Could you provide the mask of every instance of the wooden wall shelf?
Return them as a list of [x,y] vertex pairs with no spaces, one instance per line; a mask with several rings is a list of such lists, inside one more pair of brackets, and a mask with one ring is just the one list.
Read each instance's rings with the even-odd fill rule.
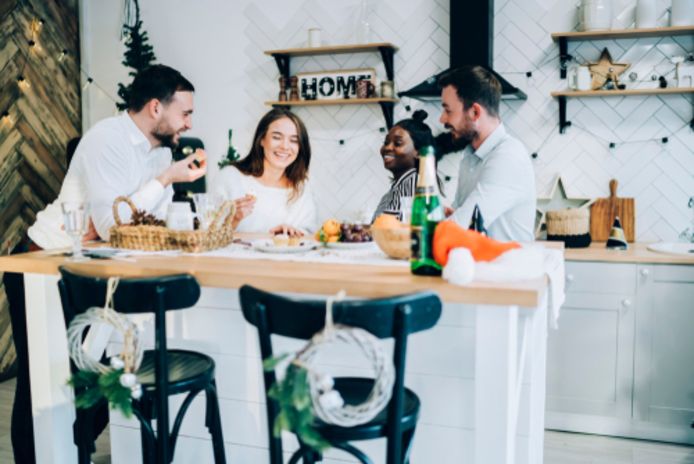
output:
[[[266,55],[273,56],[275,60],[281,75],[288,79],[291,74],[290,69],[291,57],[355,53],[380,52],[386,72],[387,80],[394,81],[393,55],[399,49],[394,44],[386,42],[364,44],[352,44],[305,48],[292,48],[263,51]],[[348,104],[380,104],[383,113],[387,128],[391,129],[393,122],[393,106],[399,100],[391,98],[377,98],[359,99],[318,100],[270,101],[264,102],[274,107],[309,106],[341,105]]]
[[[688,88],[669,88],[637,89],[613,90],[596,90],[584,91],[568,90],[551,92],[551,96],[558,99],[559,107],[559,129],[560,133],[564,133],[565,129],[571,125],[571,122],[566,119],[567,98],[613,97],[626,96],[634,96],[641,95],[645,96],[652,95],[694,94],[694,88],[686,87]],[[694,118],[690,124],[694,131]]]
[[562,79],[566,78],[566,70],[567,64],[573,57],[568,54],[568,41],[612,39],[640,38],[647,37],[675,36],[684,35],[694,35],[694,26],[676,26],[674,27],[666,27],[635,29],[604,30],[598,31],[572,32],[553,33],[551,34],[553,41],[558,42],[560,50],[560,76]]

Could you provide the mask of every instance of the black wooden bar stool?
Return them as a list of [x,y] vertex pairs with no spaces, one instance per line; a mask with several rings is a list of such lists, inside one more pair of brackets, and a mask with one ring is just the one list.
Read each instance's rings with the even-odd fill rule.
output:
[[[333,319],[335,323],[364,329],[381,339],[394,338],[393,362],[395,367],[395,380],[391,400],[385,409],[368,423],[352,427],[344,427],[328,424],[316,419],[316,430],[334,447],[350,453],[362,463],[368,464],[372,462],[365,454],[348,442],[386,437],[387,443],[386,464],[401,464],[409,462],[409,454],[419,413],[420,403],[418,396],[404,385],[407,344],[409,334],[429,329],[436,324],[441,314],[441,301],[434,293],[421,293],[374,300],[347,300],[333,303]],[[261,355],[264,360],[273,355],[271,334],[307,340],[324,327],[326,302],[322,300],[296,300],[273,294],[248,286],[243,286],[239,291],[244,318],[258,329]],[[264,373],[270,450],[270,460],[272,464],[282,464],[282,440],[273,435],[274,421],[279,412],[277,402],[268,397],[268,390],[276,381],[274,370]],[[366,399],[373,385],[373,378],[343,377],[335,379],[335,389],[339,391],[347,404],[360,404]],[[302,445],[289,462],[296,462],[301,458],[304,463],[312,463],[323,459],[318,453]]]
[[[176,442],[184,415],[196,395],[202,391],[206,394],[206,425],[211,435],[216,464],[225,463],[225,456],[220,413],[215,381],[215,364],[212,358],[202,353],[175,349],[167,350],[166,327],[166,311],[192,307],[200,297],[200,286],[194,277],[188,274],[146,278],[121,279],[114,295],[114,309],[124,314],[145,313],[155,313],[155,349],[146,351],[137,376],[142,386],[143,394],[139,400],[133,400],[134,413],[140,422],[143,463],[169,464],[173,459]],[[61,266],[59,286],[66,326],[78,315],[95,306],[100,307],[104,306],[108,279],[77,274]],[[88,409],[76,409],[77,416],[74,427],[74,441],[78,448],[79,464],[90,464],[90,455],[94,450],[93,421],[107,420],[106,404],[101,404]],[[175,417],[173,427],[169,431],[169,395],[188,393]],[[157,422],[155,433],[152,422],[155,418]],[[70,363],[74,373],[75,366]]]

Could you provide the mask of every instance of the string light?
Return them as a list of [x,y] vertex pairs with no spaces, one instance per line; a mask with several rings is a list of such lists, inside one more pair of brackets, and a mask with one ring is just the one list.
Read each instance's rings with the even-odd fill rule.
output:
[[63,49],[59,55],[58,57],[58,61],[61,62],[69,55],[69,53],[67,49]]
[[83,84],[82,90],[86,90],[90,85],[93,81],[93,78],[89,77],[87,77],[87,78],[84,85]]

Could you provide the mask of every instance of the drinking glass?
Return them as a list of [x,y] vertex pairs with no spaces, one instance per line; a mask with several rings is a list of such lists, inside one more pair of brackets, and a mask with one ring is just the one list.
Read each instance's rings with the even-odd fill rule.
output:
[[413,204],[413,196],[404,196],[400,198],[400,210],[401,222],[405,224],[410,224]]
[[88,259],[82,254],[82,238],[87,231],[89,220],[88,209],[86,204],[81,202],[62,202],[61,206],[63,214],[64,226],[65,231],[71,238],[73,243],[73,247],[71,261],[83,261]]
[[193,193],[193,199],[195,206],[196,214],[200,222],[200,227],[204,230],[208,229],[217,211],[222,203],[222,199],[219,195],[204,193]]

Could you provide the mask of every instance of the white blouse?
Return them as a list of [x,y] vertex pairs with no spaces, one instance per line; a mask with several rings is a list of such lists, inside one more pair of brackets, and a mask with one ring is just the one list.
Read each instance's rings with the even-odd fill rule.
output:
[[253,212],[240,222],[236,230],[240,232],[260,232],[264,233],[281,224],[286,224],[308,233],[316,230],[316,210],[310,182],[305,181],[302,193],[289,204],[288,200],[292,192],[291,188],[268,187],[260,183],[257,178],[241,173],[235,166],[227,166],[221,170],[215,181],[215,185],[211,190],[211,194],[220,196],[224,200],[240,198],[249,193],[255,194],[256,198]]

